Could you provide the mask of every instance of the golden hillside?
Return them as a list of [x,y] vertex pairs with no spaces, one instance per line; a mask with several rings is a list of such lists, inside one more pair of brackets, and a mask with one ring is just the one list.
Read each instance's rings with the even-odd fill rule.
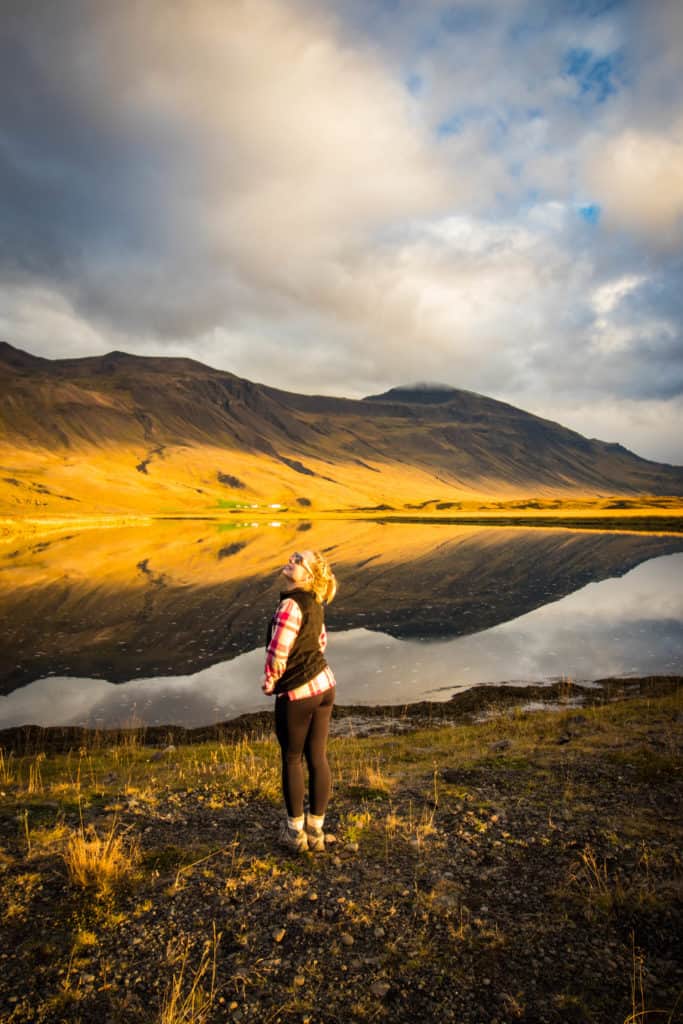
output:
[[492,399],[456,389],[400,390],[362,400],[295,395],[265,387],[186,359],[148,358],[116,353],[86,359],[44,360],[0,343],[0,377],[5,398],[0,408],[0,513],[6,515],[201,514],[241,505],[282,506],[312,514],[357,509],[411,512],[468,510],[495,498],[508,504],[536,499],[586,500],[592,497],[683,494],[683,469],[645,461],[622,447],[596,441]]

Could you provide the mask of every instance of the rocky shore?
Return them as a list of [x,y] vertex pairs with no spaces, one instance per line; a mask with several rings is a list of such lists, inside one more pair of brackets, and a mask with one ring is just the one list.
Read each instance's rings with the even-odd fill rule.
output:
[[[266,717],[206,730],[87,735],[65,730],[11,730],[0,734],[0,861],[3,941],[0,947],[0,1021],[4,1024],[169,1024],[234,1021],[332,1023],[352,1021],[449,1021],[473,1024],[582,1022],[604,1024],[683,1020],[683,965],[680,958],[681,882],[681,754],[683,742],[683,680],[671,679],[609,681],[582,692],[562,682],[554,688],[489,687],[486,695],[471,690],[443,704],[397,709],[336,709],[337,734],[329,746],[335,788],[328,818],[330,841],[325,854],[289,855],[276,842],[280,808],[277,752]],[[544,699],[552,710],[528,710]]]

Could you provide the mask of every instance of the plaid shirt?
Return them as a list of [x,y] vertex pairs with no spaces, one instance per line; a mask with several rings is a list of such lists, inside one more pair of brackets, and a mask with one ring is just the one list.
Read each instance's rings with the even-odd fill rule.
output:
[[[302,613],[296,601],[289,597],[280,602],[275,614],[273,630],[270,642],[267,648],[264,673],[267,683],[275,685],[285,671],[289,655],[295,642],[302,624]],[[279,696],[285,696],[292,700],[298,700],[324,692],[335,685],[335,679],[329,665],[311,680]],[[320,650],[324,652],[327,645],[327,634],[323,624],[319,639]]]

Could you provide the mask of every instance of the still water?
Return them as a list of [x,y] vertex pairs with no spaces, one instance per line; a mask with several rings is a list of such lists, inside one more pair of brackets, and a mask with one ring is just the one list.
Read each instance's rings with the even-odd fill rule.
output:
[[579,682],[611,676],[683,673],[683,537],[543,529],[334,522],[264,525],[166,522],[147,527],[49,535],[0,550],[0,727],[24,724],[53,725],[208,724],[269,707],[272,701],[260,693],[264,633],[278,595],[278,569],[293,549],[312,546],[325,550],[339,577],[339,598],[328,608],[329,658],[338,680],[338,702],[345,704],[401,704],[423,699],[442,700],[475,683],[550,681],[566,675]]

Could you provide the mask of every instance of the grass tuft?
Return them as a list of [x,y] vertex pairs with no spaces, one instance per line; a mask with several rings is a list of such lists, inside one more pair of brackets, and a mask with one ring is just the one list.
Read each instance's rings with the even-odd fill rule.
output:
[[85,889],[93,888],[102,893],[109,892],[117,885],[126,880],[130,880],[139,859],[139,847],[137,841],[122,833],[117,833],[117,826],[115,821],[104,836],[100,836],[92,825],[86,827],[82,824],[69,835],[63,856],[71,882]]

